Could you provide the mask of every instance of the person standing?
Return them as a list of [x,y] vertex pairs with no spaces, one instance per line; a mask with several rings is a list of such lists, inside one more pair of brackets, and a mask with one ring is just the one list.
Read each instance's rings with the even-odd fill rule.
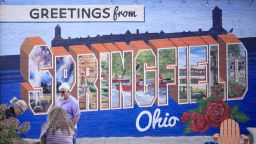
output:
[[21,138],[20,139],[20,135],[29,131],[30,127],[30,123],[26,121],[22,123],[19,122],[18,117],[19,116],[23,114],[26,110],[27,109],[27,105],[24,100],[19,100],[15,97],[10,100],[10,106],[8,106],[5,104],[0,104],[0,143],[22,143],[26,142]]
[[61,107],[57,107],[57,106],[52,108],[48,116],[47,121],[42,127],[41,133],[40,136],[40,143],[43,144],[71,144],[73,143],[72,138],[73,140],[73,131],[69,121],[65,112]]
[[59,86],[59,90],[61,93],[61,97],[57,100],[56,105],[64,109],[71,124],[74,129],[73,144],[76,144],[77,125],[77,123],[80,117],[80,113],[79,104],[77,100],[70,94],[70,87],[68,83],[63,83]]

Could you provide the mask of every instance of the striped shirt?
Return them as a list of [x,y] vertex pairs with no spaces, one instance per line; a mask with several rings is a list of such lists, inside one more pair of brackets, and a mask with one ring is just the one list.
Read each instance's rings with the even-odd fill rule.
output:
[[60,129],[56,130],[53,134],[53,131],[50,129],[48,129],[45,134],[46,138],[46,144],[71,144],[73,143],[72,138],[73,140],[73,134],[71,130],[70,129],[70,133],[66,132],[68,131],[63,131]]

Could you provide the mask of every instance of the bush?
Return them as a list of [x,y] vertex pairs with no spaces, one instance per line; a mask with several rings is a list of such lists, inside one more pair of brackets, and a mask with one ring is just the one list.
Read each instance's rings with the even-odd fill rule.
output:
[[30,123],[28,122],[20,123],[18,119],[14,118],[10,118],[6,119],[5,115],[5,111],[7,108],[8,107],[4,104],[1,104],[0,107],[0,144],[12,144],[16,143],[20,144],[21,143],[25,143],[25,142],[20,136],[20,135],[29,131],[30,127]]

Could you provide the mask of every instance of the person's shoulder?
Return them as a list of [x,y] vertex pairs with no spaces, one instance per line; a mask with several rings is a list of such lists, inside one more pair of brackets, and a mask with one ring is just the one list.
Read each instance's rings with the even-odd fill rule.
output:
[[74,96],[70,95],[70,99],[74,102],[78,103],[78,101]]
[[14,108],[12,106],[8,107],[5,111],[5,115],[7,119],[11,117],[12,117],[16,118],[17,117],[14,111]]
[[48,129],[49,128],[49,124],[50,123],[46,122],[42,125],[42,129]]
[[49,122],[48,124],[47,122],[43,124],[41,128],[40,139],[46,134],[49,128]]

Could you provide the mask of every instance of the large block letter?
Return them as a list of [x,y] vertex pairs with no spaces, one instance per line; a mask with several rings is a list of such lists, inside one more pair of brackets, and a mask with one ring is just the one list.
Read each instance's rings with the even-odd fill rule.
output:
[[96,85],[96,81],[98,78],[98,61],[95,55],[87,46],[83,45],[77,45],[73,46],[70,46],[70,52],[74,58],[77,64],[77,81],[75,95],[78,95],[80,109],[83,111],[90,111],[97,110],[98,108],[98,96],[97,98],[98,93],[98,89]]
[[[76,74],[76,64],[73,58],[67,50],[63,47],[52,47],[51,49],[53,53],[54,57],[54,70],[53,74],[55,78],[54,80],[55,92],[55,97],[56,101],[58,99],[60,95],[59,86],[63,83],[67,83],[69,84],[71,89],[71,93],[76,89],[73,89],[73,88],[76,83],[76,78],[75,80]],[[77,99],[77,95],[73,95],[76,99]]]
[[30,37],[26,38],[21,47],[21,56],[20,60],[21,66],[21,73],[26,82],[21,83],[21,96],[28,104],[32,112],[37,115],[38,114],[44,114],[48,113],[49,110],[53,103],[53,79],[51,74],[48,70],[52,69],[52,54],[51,50],[47,47],[44,41],[39,37]]
[[154,103],[156,99],[156,88],[157,78],[156,80],[157,75],[156,70],[157,72],[156,63],[156,57],[152,49],[143,41],[133,41],[129,44],[137,49],[136,55],[134,61],[134,78],[135,83],[134,87],[135,93],[135,100],[140,107],[145,107],[152,106]]
[[98,68],[99,72],[98,75],[98,79],[96,83],[98,90],[99,95],[98,98],[99,102],[99,106],[101,110],[106,110],[110,109],[110,101],[111,97],[110,96],[111,92],[110,77],[110,53],[106,47],[102,44],[92,44],[92,49],[94,52],[98,60]]

